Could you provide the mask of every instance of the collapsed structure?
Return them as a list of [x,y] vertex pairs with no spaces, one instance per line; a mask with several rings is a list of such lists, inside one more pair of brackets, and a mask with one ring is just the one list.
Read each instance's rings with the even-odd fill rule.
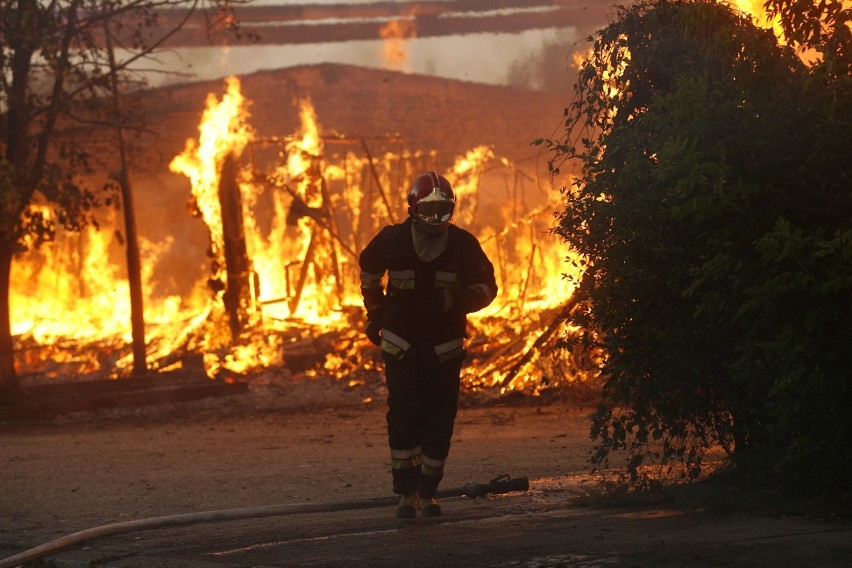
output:
[[[367,137],[321,129],[310,99],[300,100],[300,131],[278,136],[258,136],[253,129],[238,79],[230,78],[222,99],[211,93],[196,138],[188,140],[185,149],[171,161],[170,169],[187,177],[191,188],[190,211],[204,223],[209,235],[209,272],[190,295],[145,303],[149,368],[162,371],[200,358],[208,377],[237,378],[266,368],[287,367],[291,371],[345,377],[357,383],[358,374],[376,370],[377,357],[363,340],[357,254],[368,238],[383,225],[401,221],[406,215],[405,193],[398,190],[423,171],[437,168],[435,151],[407,148],[404,138],[396,134]],[[565,251],[549,231],[560,194],[545,193],[522,169],[484,145],[455,158],[452,168],[444,173],[453,183],[459,198],[455,222],[478,235],[497,269],[501,294],[490,308],[473,319],[469,330],[471,362],[463,380],[470,389],[522,390],[532,392],[587,376],[573,354],[543,348],[565,335],[564,312],[573,290],[564,273],[571,269]],[[117,340],[114,360],[86,368],[108,376],[122,376],[130,360]],[[36,357],[28,362],[38,368]]]

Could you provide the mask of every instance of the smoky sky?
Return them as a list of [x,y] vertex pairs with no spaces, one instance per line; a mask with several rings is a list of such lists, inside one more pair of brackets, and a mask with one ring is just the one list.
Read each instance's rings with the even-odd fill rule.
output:
[[169,50],[157,56],[163,69],[180,75],[159,73],[148,75],[149,84],[154,87],[180,82],[213,80],[232,75],[244,75],[259,71],[323,63],[336,63],[413,73],[491,84],[506,84],[508,72],[514,62],[533,57],[547,44],[558,40],[570,44],[577,40],[578,32],[573,28],[530,29],[519,33],[487,33],[394,40],[394,49],[401,50],[403,57],[390,61],[385,52],[388,42],[379,39],[327,43],[217,47],[190,47]]

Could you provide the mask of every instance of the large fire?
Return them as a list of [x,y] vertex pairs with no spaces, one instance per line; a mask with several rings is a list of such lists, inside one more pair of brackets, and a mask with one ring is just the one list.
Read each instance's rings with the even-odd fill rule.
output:
[[[363,339],[356,253],[381,226],[405,218],[403,187],[435,157],[430,149],[406,150],[373,157],[356,136],[325,135],[310,99],[300,101],[300,130],[284,136],[263,139],[256,134],[238,79],[228,78],[222,99],[211,93],[195,139],[188,140],[184,151],[173,159],[169,169],[188,178],[193,211],[209,232],[209,273],[188,293],[165,295],[154,290],[154,266],[176,244],[173,237],[159,243],[141,242],[148,369],[155,371],[179,367],[200,356],[207,376],[228,379],[262,370],[293,367],[293,353],[318,352],[312,365],[302,363],[304,375],[331,375],[358,384],[358,371],[375,371],[378,365],[377,351]],[[455,222],[478,235],[496,270],[501,294],[489,308],[471,317],[470,342],[471,364],[463,371],[466,388],[536,392],[545,387],[588,377],[577,364],[582,356],[541,348],[569,332],[562,316],[573,291],[565,275],[575,266],[564,246],[549,234],[553,212],[560,208],[558,191],[531,206],[517,186],[525,174],[509,160],[480,145],[459,156],[445,174],[460,195]],[[17,342],[17,370],[25,376],[52,378],[72,374],[119,378],[131,371],[129,286],[118,261],[111,257],[116,231],[88,229],[80,234],[64,234],[13,263],[10,304],[13,335]],[[407,19],[389,23],[383,32],[390,64],[405,65],[405,39],[417,36]],[[737,0],[734,5],[783,38],[777,23],[768,21],[761,0]],[[256,163],[254,148],[274,149],[275,162]],[[501,199],[480,189],[502,178]],[[110,215],[100,226],[121,228]]]
[[[334,375],[356,384],[360,372],[377,370],[379,353],[363,336],[357,253],[381,226],[405,219],[404,187],[435,154],[408,150],[373,157],[354,137],[325,134],[310,99],[300,101],[300,129],[290,135],[260,138],[250,124],[249,105],[236,78],[228,78],[223,96],[209,95],[196,138],[187,141],[184,151],[170,162],[170,170],[187,177],[193,212],[209,231],[209,272],[188,295],[163,297],[153,292],[151,269],[171,240],[158,246],[142,242],[148,367],[154,371],[182,366],[189,355],[201,356],[207,376],[227,379],[246,377],[261,370],[289,367],[293,354],[316,347],[322,354],[305,375]],[[496,269],[501,294],[489,308],[471,317],[471,361],[463,376],[467,388],[534,392],[585,377],[570,356],[550,356],[540,348],[543,339],[557,339],[566,332],[561,314],[573,291],[563,274],[571,268],[562,244],[549,233],[559,194],[541,199],[531,208],[517,183],[526,174],[485,145],[461,154],[444,174],[455,186],[459,198],[455,222],[477,234]],[[13,319],[21,347],[20,370],[52,377],[68,372],[105,374],[114,378],[127,375],[132,366],[127,347],[130,337],[128,284],[106,252],[114,233],[92,230],[47,247],[15,264],[13,272]],[[101,356],[85,350],[63,350],[63,344],[98,344]],[[490,171],[490,183],[501,178],[506,187],[484,193],[480,189]],[[265,162],[254,158],[263,151],[276,157]]]

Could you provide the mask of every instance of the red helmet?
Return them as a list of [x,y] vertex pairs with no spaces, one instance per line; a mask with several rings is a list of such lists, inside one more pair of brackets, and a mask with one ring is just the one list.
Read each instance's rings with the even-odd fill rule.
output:
[[408,196],[409,214],[415,221],[421,224],[430,232],[439,232],[445,230],[452,218],[456,199],[450,181],[431,170],[415,179]]

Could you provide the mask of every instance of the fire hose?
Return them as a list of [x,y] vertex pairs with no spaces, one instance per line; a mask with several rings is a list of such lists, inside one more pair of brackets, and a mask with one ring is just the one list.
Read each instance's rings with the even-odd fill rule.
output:
[[[228,509],[181,514],[114,523],[94,527],[67,535],[4,559],[0,559],[0,568],[12,568],[26,562],[58,552],[81,542],[101,537],[140,530],[220,521],[261,518],[265,517],[386,507],[396,505],[399,499],[397,495],[392,496],[327,502],[291,504]],[[436,497],[440,499],[452,497],[466,496],[473,499],[489,495],[529,490],[529,482],[526,477],[512,478],[508,475],[502,475],[485,484],[470,481],[461,487],[439,490]]]

